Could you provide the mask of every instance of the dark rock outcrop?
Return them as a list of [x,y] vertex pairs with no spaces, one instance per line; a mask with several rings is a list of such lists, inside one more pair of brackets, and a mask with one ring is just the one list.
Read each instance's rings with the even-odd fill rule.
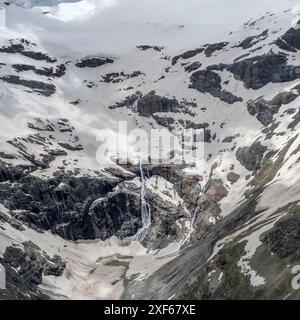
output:
[[292,263],[300,259],[300,224],[299,207],[294,215],[289,215],[288,217],[284,218],[276,223],[273,229],[264,234],[261,239],[271,250],[273,252],[283,259],[288,258]]
[[222,64],[223,63],[219,64],[216,64],[208,66],[206,68],[207,71],[224,71],[226,69],[227,65],[226,64]]
[[9,83],[23,86],[32,89],[32,90],[41,94],[48,97],[52,95],[56,92],[56,88],[54,85],[38,81],[30,80],[26,80],[22,79],[18,76],[15,76],[11,75],[9,76],[1,77],[0,79],[4,81]]
[[140,208],[141,206],[139,190],[136,192],[124,190],[126,191],[116,191],[109,194],[104,198],[96,200],[91,206],[89,210],[89,214],[94,235],[95,238],[105,240],[115,235],[121,239],[128,237],[133,236],[137,233],[138,229],[142,227],[141,220],[141,215]]
[[205,57],[210,57],[214,52],[222,49],[228,45],[228,42],[219,42],[221,43],[207,44],[203,46],[203,47],[192,50],[189,50],[185,52],[182,54],[175,56],[172,60],[172,65],[174,65],[179,61],[177,60],[182,59],[184,60],[189,59],[201,53],[203,53],[207,56]]
[[226,136],[222,141],[222,143],[232,143],[235,139],[239,137],[239,134],[237,134],[233,136]]
[[297,113],[294,115],[293,120],[288,126],[288,129],[295,130],[295,127],[299,124],[300,120],[300,108],[299,108]]
[[73,151],[79,151],[83,150],[83,146],[81,145],[72,145],[68,143],[64,143],[60,142],[58,144],[62,147],[68,150]]
[[259,100],[255,102],[248,102],[247,107],[249,114],[256,117],[264,126],[267,126],[273,122],[273,118],[274,114],[277,114],[279,110],[279,107],[275,105],[269,105],[269,104],[266,100],[262,99]]
[[185,59],[183,60],[189,59],[203,52],[204,52],[205,48],[200,48],[196,49],[187,51],[182,54],[175,56],[172,60],[172,65],[175,65],[178,61],[180,59]]
[[170,131],[174,130],[178,124],[182,126],[183,128],[188,130],[190,129],[199,130],[203,129],[204,131],[204,142],[210,143],[212,138],[211,135],[211,131],[207,128],[209,127],[208,123],[195,123],[189,120],[184,120],[180,119],[176,121],[173,117],[160,116],[156,114],[155,114],[151,116],[160,126],[165,127]]
[[267,149],[267,147],[262,145],[261,144],[260,142],[256,142],[251,145],[252,146],[240,147],[237,151],[236,156],[237,160],[242,164],[240,165],[244,166],[247,170],[252,171],[256,171],[260,169],[261,167],[262,160]]
[[300,29],[297,29],[291,28],[281,37],[276,40],[275,44],[280,48],[283,50],[289,51],[292,52],[297,52],[297,50],[300,50]]
[[102,79],[100,82],[113,83],[119,83],[127,79],[134,78],[138,77],[145,74],[139,71],[134,71],[134,72],[127,74],[123,72],[119,72],[109,73],[107,74],[102,76],[103,81]]
[[57,59],[53,58],[52,58],[48,55],[44,53],[40,52],[30,51],[22,51],[21,53],[22,55],[30,58],[34,60],[41,61],[45,61],[49,63],[53,63],[57,62]]
[[181,219],[189,219],[188,215],[182,206],[176,206],[170,202],[164,201],[154,193],[148,189],[146,196],[147,202],[151,204],[151,225],[144,241],[147,247],[154,250],[158,249],[163,248],[177,240],[182,239],[183,234],[186,230],[185,231],[178,227],[175,221],[179,221]]
[[190,73],[191,72],[192,72],[199,69],[202,65],[200,62],[194,62],[190,64],[185,67],[185,71]]
[[228,42],[221,42],[212,44],[207,44],[205,45],[205,49],[204,54],[205,52],[206,57],[210,57],[215,51],[217,51],[221,50],[228,45]]
[[239,61],[227,67],[227,70],[233,73],[235,78],[243,82],[246,88],[256,90],[261,88],[270,83],[274,83],[289,82],[294,80],[300,77],[300,66],[293,66],[287,64],[287,58],[285,54],[279,54],[269,53],[269,54],[255,57]]
[[224,185],[223,181],[220,179],[210,179],[202,189],[202,196],[198,199],[196,211],[197,215],[195,223],[195,228],[197,231],[196,238],[201,237],[203,234],[211,225],[210,218],[214,218],[217,222],[217,216],[221,213],[220,202],[223,198],[227,196],[228,192]]
[[192,74],[191,78],[190,79],[191,81],[190,88],[193,88],[203,93],[209,93],[213,95],[213,96],[217,96],[222,89],[221,82],[221,77],[216,73],[212,71],[208,70],[201,70]]
[[59,174],[48,180],[40,179],[30,175],[22,176],[12,168],[4,167],[1,174],[3,182],[0,187],[0,201],[10,210],[21,210],[16,213],[12,212],[13,217],[33,228],[37,227],[44,230],[50,230],[55,233],[68,240],[87,239],[95,239],[91,218],[88,213],[91,205],[95,200],[105,195],[115,187],[119,179],[79,177],[72,177],[65,174]]
[[[297,94],[292,91],[286,91],[278,94],[272,100],[268,101],[264,100],[265,99],[260,99],[256,101],[249,101],[247,104],[247,108],[250,115],[254,116],[265,126],[269,126],[273,121],[273,116],[278,113],[282,105],[286,105],[290,103],[296,99],[299,95],[299,93]],[[298,86],[292,89],[299,90]]]
[[189,87],[197,90],[202,93],[210,93],[213,97],[217,97],[221,100],[229,104],[232,104],[239,101],[242,102],[242,98],[238,97],[231,93],[227,91],[222,89],[221,78],[219,74],[210,70],[201,70],[193,73],[190,78],[191,83],[190,83]]
[[196,104],[184,100],[179,103],[175,98],[171,99],[166,97],[157,95],[154,90],[143,96],[140,92],[139,92],[127,97],[122,101],[119,102],[114,105],[109,107],[110,109],[125,108],[125,107],[131,109],[135,113],[141,116],[149,117],[152,116],[153,118],[158,117],[157,113],[162,113],[175,112],[173,113],[181,112],[195,117],[195,112],[191,109],[198,106]]
[[142,94],[140,92],[136,92],[135,94],[128,96],[122,101],[116,103],[115,105],[109,106],[109,109],[125,108],[132,108],[136,101],[140,98]]
[[45,295],[38,290],[38,285],[42,284],[42,276],[54,276],[59,277],[62,275],[65,268],[65,264],[59,256],[55,256],[51,258],[43,252],[42,253],[41,249],[31,241],[23,243],[24,249],[12,246],[6,248],[2,258],[0,260],[6,271],[6,282],[7,286],[6,290],[0,290],[0,300],[10,299],[11,300],[28,299],[32,300],[48,299]]
[[146,95],[140,98],[139,98],[136,109],[137,108],[136,112],[141,116],[149,117],[155,113],[160,112],[179,112],[182,107],[176,99],[171,99],[157,95],[156,96],[155,92],[151,92]]
[[163,47],[159,46],[143,45],[139,45],[138,47],[137,45],[137,48],[143,51],[145,51],[151,49],[155,50],[156,51],[161,52],[163,49]]
[[76,63],[75,65],[79,68],[96,68],[102,66],[106,64],[110,64],[114,62],[114,60],[110,58],[85,58],[87,59],[82,59],[81,61]]
[[14,54],[23,52],[25,49],[24,45],[20,44],[16,44],[12,43],[8,46],[5,46],[0,48],[0,53],[3,53]]
[[278,94],[270,101],[270,104],[276,106],[281,107],[282,105],[286,105],[290,103],[296,99],[299,95],[300,91],[300,87],[296,87],[291,90],[297,90],[298,92],[298,94],[297,94],[292,91],[285,91]]
[[50,68],[46,68],[38,69],[35,67],[31,65],[15,64],[11,66],[18,72],[28,71],[32,71],[39,75],[45,76],[48,77],[56,77],[58,78],[64,76],[66,71],[66,66],[63,64],[60,65],[55,68],[56,69]]
[[9,44],[11,45],[0,48],[0,53],[18,54],[18,53],[31,59],[41,61],[45,61],[49,63],[54,63],[58,60],[54,58],[53,58],[46,54],[45,53],[27,50],[25,50],[24,43],[29,44],[29,42],[24,41],[21,43],[11,43]]
[[229,172],[227,175],[227,180],[232,184],[236,183],[240,178],[240,175],[239,175],[234,172]]
[[261,34],[254,36],[252,36],[248,37],[241,42],[238,46],[244,49],[248,49],[252,47],[258,43],[259,42],[266,39],[268,35],[268,30],[266,30],[261,33]]

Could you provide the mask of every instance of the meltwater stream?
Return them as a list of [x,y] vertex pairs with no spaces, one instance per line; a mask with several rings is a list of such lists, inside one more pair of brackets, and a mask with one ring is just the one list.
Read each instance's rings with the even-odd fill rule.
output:
[[[141,160],[140,158],[140,165],[139,163],[140,168],[141,184],[141,205],[142,227],[133,238],[132,241],[136,241],[142,243],[144,240],[147,234],[151,224],[151,208],[150,206],[145,199],[146,189],[146,180]],[[138,114],[138,108],[139,96],[132,106],[131,111],[131,113],[135,118]]]
[[188,233],[182,242],[182,245],[189,241],[193,232],[195,231],[194,226],[196,218],[202,211],[202,208],[201,201],[204,196],[209,188],[209,183],[208,183],[202,188],[201,188],[196,207],[193,215],[191,218],[191,220]]
[[142,227],[133,238],[133,241],[143,242],[148,232],[149,228],[151,224],[151,210],[150,206],[145,199],[146,187],[146,181],[142,165],[140,162],[140,166],[141,182],[142,183],[141,190],[141,209],[142,221],[143,225]]

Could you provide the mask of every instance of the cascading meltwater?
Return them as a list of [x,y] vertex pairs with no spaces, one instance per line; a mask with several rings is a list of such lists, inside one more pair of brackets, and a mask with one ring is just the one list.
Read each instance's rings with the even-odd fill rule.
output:
[[151,210],[150,206],[145,199],[146,189],[146,182],[145,175],[143,169],[141,161],[140,163],[141,184],[141,209],[142,221],[143,225],[142,227],[133,238],[132,242],[133,241],[143,242],[148,232],[149,228],[151,224]]

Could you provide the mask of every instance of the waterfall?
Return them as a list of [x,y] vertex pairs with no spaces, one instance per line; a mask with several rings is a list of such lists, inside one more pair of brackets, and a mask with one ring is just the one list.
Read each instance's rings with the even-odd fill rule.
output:
[[140,163],[141,184],[141,213],[143,226],[142,227],[133,238],[133,241],[143,242],[148,232],[149,228],[151,224],[151,210],[150,206],[145,199],[146,189],[146,181],[145,176],[141,162]]
[[191,220],[188,233],[184,240],[183,239],[182,245],[186,243],[190,238],[194,230],[194,224],[197,216],[202,210],[201,201],[203,197],[207,191],[209,187],[209,183],[207,183],[201,190],[199,195],[197,205],[194,211],[194,213],[192,217],[191,216]]
[[[140,161],[139,168],[140,166],[141,186],[141,192],[140,196],[141,200],[141,210],[142,224],[142,228],[138,230],[137,234],[133,237],[132,241],[136,241],[142,243],[144,240],[148,232],[149,228],[151,224],[151,208],[150,206],[145,199],[146,189],[146,180],[144,172],[142,165],[141,154],[140,157]],[[138,97],[132,106],[132,107],[131,111],[133,116],[136,118],[138,109],[138,104],[140,97]]]

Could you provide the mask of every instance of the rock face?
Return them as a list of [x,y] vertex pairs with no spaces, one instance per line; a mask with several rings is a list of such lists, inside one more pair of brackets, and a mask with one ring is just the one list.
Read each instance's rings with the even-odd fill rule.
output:
[[260,100],[256,102],[248,102],[247,107],[248,111],[252,116],[256,116],[256,117],[263,125],[267,126],[273,122],[273,118],[274,114],[277,114],[279,110],[279,107],[275,105],[269,105],[267,101],[263,99]]
[[236,157],[239,162],[248,170],[250,171],[254,171],[260,169],[262,160],[265,152],[266,152],[267,148],[268,147],[262,146],[260,142],[256,142],[249,147],[242,147],[237,150]]
[[[199,292],[203,287],[203,279],[197,279],[202,273],[202,268],[206,268],[206,262],[212,254],[214,246],[218,238],[222,238],[227,234],[229,230],[235,229],[253,216],[253,198],[244,203],[229,216],[226,217],[214,226],[211,226],[198,242],[183,251],[181,255],[160,269],[156,274],[151,276],[142,283],[128,283],[122,299],[129,299],[134,292],[137,299],[141,297],[147,297],[147,299],[157,296],[157,290],[162,295],[168,296],[172,292],[177,292],[178,297],[186,299],[205,299]],[[161,285],[161,281],[166,281],[169,285],[162,287]],[[222,292],[216,297],[223,299]],[[208,272],[204,271],[203,276],[208,277]],[[187,276],[190,280],[186,282]]]
[[183,128],[188,130],[190,129],[199,130],[203,129],[204,131],[204,142],[210,143],[212,139],[211,132],[209,128],[209,124],[207,123],[196,123],[192,121],[188,120],[184,121],[185,120],[179,119],[177,122],[173,117],[161,116],[160,116],[156,114],[151,117],[161,126],[166,128],[170,131],[174,130],[179,125]]
[[225,90],[222,90],[221,79],[220,75],[210,70],[201,70],[195,72],[191,75],[189,88],[195,89],[202,93],[208,93],[215,97],[217,97],[221,100],[229,104],[232,104],[239,101],[240,103],[242,100],[242,98],[238,97],[231,93]]
[[201,70],[192,74],[191,79],[191,83],[190,87],[193,88],[197,89],[199,91],[204,93],[208,92],[215,96],[220,92],[222,88],[221,84],[221,80],[220,76],[216,73],[212,71],[202,70]]
[[25,46],[34,46],[36,45],[26,40],[22,39],[19,43],[15,43],[12,41],[10,41],[10,45],[0,48],[0,53],[19,54],[37,61],[44,61],[48,63],[54,63],[58,60],[54,58],[51,58],[48,54],[41,52],[29,50],[26,50]]
[[69,177],[60,175],[47,181],[30,176],[19,177],[13,172],[5,172],[1,175],[6,181],[7,177],[11,182],[15,181],[16,183],[12,184],[8,182],[2,184],[0,188],[1,192],[0,201],[6,205],[9,210],[17,210],[15,218],[35,228],[40,228],[44,230],[50,230],[55,233],[66,239],[72,240],[83,239],[95,239],[95,234],[92,225],[91,216],[88,214],[90,205],[97,199],[111,191],[119,180],[113,180]]
[[137,46],[137,48],[143,51],[145,51],[151,49],[152,49],[156,51],[161,52],[163,49],[163,47],[159,46],[143,45],[139,45],[141,46]]
[[240,178],[240,175],[239,175],[234,172],[231,172],[227,174],[227,180],[232,184],[236,183]]
[[298,111],[293,118],[293,121],[288,125],[288,129],[296,130],[295,129],[295,127],[299,124],[300,120],[300,109],[298,109]]
[[300,259],[300,222],[299,211],[293,215],[283,219],[275,224],[274,228],[262,236],[261,239],[270,249],[270,250],[283,259],[287,257],[292,264]]
[[[298,86],[292,89],[294,90],[280,93],[274,97],[271,101],[267,101],[263,99],[259,99],[259,100],[254,102],[250,100],[247,104],[247,108],[250,115],[255,116],[262,124],[266,126],[270,125],[273,121],[274,115],[278,113],[281,106],[286,105],[290,103],[296,99],[299,95],[299,88]],[[297,91],[297,95],[295,92],[293,91]]]
[[252,47],[258,43],[259,42],[267,38],[268,34],[268,30],[266,30],[261,33],[261,34],[254,36],[252,36],[248,37],[241,42],[238,46],[244,49],[248,49]]
[[56,88],[54,85],[42,82],[31,80],[24,80],[17,76],[5,76],[7,77],[2,77],[0,78],[1,80],[12,84],[21,85],[28,88],[32,89],[36,92],[48,97],[52,95],[56,92]]
[[154,114],[154,113],[169,112],[177,112],[182,108],[178,101],[175,99],[170,99],[165,97],[161,97],[155,94],[155,92],[151,92],[146,95],[142,97],[138,100],[137,107],[137,111],[140,116],[143,116],[148,117]]
[[125,80],[135,78],[145,74],[139,71],[134,71],[134,72],[127,74],[123,72],[119,72],[109,73],[103,76],[102,75],[103,82],[110,83],[119,83],[124,81]]
[[177,60],[182,59],[184,60],[189,59],[203,52],[204,52],[205,49],[203,48],[200,48],[196,49],[187,51],[180,55],[176,56],[172,59],[172,65],[174,65],[179,61]]
[[290,28],[283,36],[276,40],[276,42],[275,42],[278,47],[284,50],[293,52],[297,52],[297,50],[300,50],[300,39],[299,41],[300,33],[300,29]]
[[16,44],[12,43],[8,46],[5,46],[0,48],[0,52],[3,53],[7,53],[14,54],[23,52],[25,50],[25,46],[24,48],[23,44]]
[[[119,178],[101,178],[77,177],[59,174],[48,180],[39,179],[30,175],[22,175],[12,169],[4,167],[0,175],[3,182],[0,187],[0,203],[4,203],[7,209],[9,209],[13,218],[10,222],[19,228],[18,221],[36,230],[46,230],[58,235],[64,239],[73,241],[81,239],[98,239],[105,240],[115,236],[121,239],[132,238],[142,226],[141,207],[141,187],[131,182],[133,175],[121,176],[129,181],[123,181]],[[152,223],[144,243],[150,248],[161,248],[183,237],[185,230],[184,224],[180,229],[176,223],[179,219],[189,220],[189,212],[181,205],[172,202],[172,193],[168,193],[169,201],[164,200],[162,195],[153,192],[147,188],[146,198],[151,208]],[[149,178],[159,173],[167,178],[161,182],[167,185],[174,182],[174,190],[189,203],[188,207],[192,209],[197,196],[197,179],[189,179],[178,172],[181,176],[176,177],[171,175],[171,168],[157,167],[149,168]]]
[[34,60],[41,61],[45,61],[49,63],[55,63],[57,60],[54,58],[52,58],[46,54],[40,52],[28,51],[22,51],[21,53],[22,55],[30,58]]
[[263,56],[259,56],[239,61],[227,67],[228,71],[232,72],[237,80],[243,81],[246,88],[256,90],[261,88],[270,83],[274,83],[287,82],[292,81],[300,77],[300,67],[287,64],[287,58],[285,54],[278,54],[270,53]]
[[[184,100],[180,102],[174,98],[170,98],[163,96],[158,95],[155,91],[152,91],[147,94],[143,95],[139,92],[127,97],[123,101],[119,102],[114,105],[109,107],[111,109],[124,108],[128,108],[132,110],[135,115],[146,117],[151,117],[156,120],[159,124],[168,128],[171,130],[174,123],[174,118],[170,117],[162,117],[158,114],[163,113],[168,113],[171,115],[177,113],[187,114],[193,117],[195,116],[193,109],[197,107],[197,104]],[[191,124],[190,129],[192,126],[192,121],[185,121]],[[180,118],[179,120],[181,123],[182,121]],[[202,128],[201,124],[199,124],[201,127]]]
[[[149,206],[151,217],[151,223],[143,243],[147,247],[153,249],[164,248],[175,241],[179,241],[183,239],[188,231],[185,223],[190,220],[191,212],[194,212],[201,189],[200,183],[203,177],[195,176],[190,176],[183,173],[180,166],[172,165],[148,165],[142,169],[147,173],[145,199]],[[119,217],[127,217],[127,222],[123,224],[120,230],[115,233],[122,237],[129,234],[137,227],[142,227],[140,218],[141,214],[139,206],[136,213],[138,217],[134,218],[134,214],[128,215],[133,209],[128,199],[132,199],[136,205],[141,205],[141,187],[136,185],[130,181],[127,182],[119,184],[117,189],[111,195],[113,198],[122,196],[125,200],[121,200],[122,205],[119,206],[120,201],[114,205]],[[130,170],[136,174],[140,175],[139,168],[130,166],[125,168]],[[105,199],[100,199],[100,205],[102,211],[103,205],[107,203]],[[124,194],[125,190],[129,190],[129,193],[125,196]],[[178,196],[179,200],[174,201]],[[97,208],[98,201],[95,202]],[[101,219],[107,220],[102,217]]]
[[182,59],[184,60],[189,59],[201,53],[203,53],[207,56],[205,57],[209,57],[216,51],[221,50],[228,45],[228,42],[221,42],[219,43],[207,44],[200,48],[199,48],[192,50],[187,51],[180,55],[176,56],[172,59],[172,65],[174,65],[179,61],[177,60]]
[[202,191],[202,195],[197,203],[197,209],[198,211],[195,226],[197,233],[196,237],[201,237],[207,230],[211,225],[216,223],[218,216],[221,212],[220,206],[219,202],[225,197],[227,196],[228,192],[225,187],[223,181],[220,179],[210,179],[204,187]]
[[140,210],[141,204],[139,190],[133,191],[123,190],[125,191],[115,191],[109,194],[106,197],[98,199],[92,204],[89,210],[89,215],[91,218],[91,222],[94,234],[94,238],[105,240],[115,235],[121,239],[134,236],[142,226],[141,221],[141,215]]
[[114,62],[114,60],[109,58],[86,58],[88,59],[83,59],[79,62],[75,64],[78,68],[96,68],[102,66],[106,64],[110,64]]
[[63,273],[66,265],[57,254],[52,258],[43,253],[39,247],[30,242],[23,242],[24,250],[13,246],[7,247],[3,255],[3,258],[0,258],[0,263],[5,267],[7,288],[6,290],[0,290],[0,300],[11,299],[21,300],[34,299],[43,300],[48,298],[38,290],[38,285],[42,284],[42,276],[51,276],[60,277]]
[[15,64],[11,66],[18,72],[28,71],[32,71],[38,75],[40,75],[48,77],[59,78],[64,76],[66,71],[66,66],[63,64],[62,64],[58,66],[54,69],[52,67],[50,68],[46,68],[38,69],[34,66],[31,65]]
[[[146,195],[146,199],[151,205],[151,215],[152,219],[151,223],[152,225],[149,230],[145,239],[144,244],[148,247],[155,250],[156,249],[163,248],[167,246],[175,241],[180,241],[184,236],[187,231],[184,220],[185,221],[189,220],[189,216],[187,211],[181,206],[174,205],[172,202],[168,202],[159,197],[154,192],[148,191]],[[182,224],[179,223],[182,219]]]
[[217,43],[209,44],[205,45],[205,49],[204,54],[207,56],[205,57],[209,57],[216,51],[217,51],[221,50],[229,44],[228,42],[221,42]]
[[202,64],[199,62],[194,62],[190,64],[185,67],[185,71],[190,73],[191,72],[192,72],[200,68],[201,68]]

